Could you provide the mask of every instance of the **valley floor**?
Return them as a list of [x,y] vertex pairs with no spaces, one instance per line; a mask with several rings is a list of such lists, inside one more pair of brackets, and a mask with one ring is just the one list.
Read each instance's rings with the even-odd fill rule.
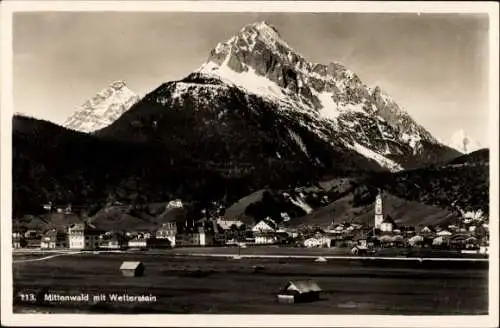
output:
[[[488,262],[468,261],[393,261],[387,260],[373,261],[361,259],[334,259],[319,263],[310,258],[244,258],[193,256],[167,254],[139,253],[68,254],[37,261],[18,261],[22,259],[34,259],[48,256],[37,254],[15,255],[13,267],[14,291],[14,312],[83,313],[148,313],[277,314],[389,314],[422,315],[488,314]],[[277,303],[277,292],[291,279],[314,279],[323,290],[321,300],[310,303],[286,305]],[[143,277],[123,277],[119,269],[122,261],[141,261],[146,269]],[[89,295],[89,300],[71,301],[44,301],[44,295],[82,295]],[[149,301],[110,301],[110,294],[134,296],[150,296]],[[26,295],[32,294],[37,301],[28,301]],[[100,298],[104,294],[106,299]]]

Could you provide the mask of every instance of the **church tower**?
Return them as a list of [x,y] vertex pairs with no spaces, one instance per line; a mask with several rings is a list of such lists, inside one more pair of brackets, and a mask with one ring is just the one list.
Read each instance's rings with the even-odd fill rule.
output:
[[374,224],[374,228],[376,229],[380,229],[380,227],[383,221],[383,207],[381,191],[379,188],[379,190],[375,200],[375,209]]

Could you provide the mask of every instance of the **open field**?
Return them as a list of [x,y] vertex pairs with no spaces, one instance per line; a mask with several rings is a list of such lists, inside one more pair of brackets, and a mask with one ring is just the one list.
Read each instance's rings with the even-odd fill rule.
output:
[[[14,291],[14,312],[23,312],[143,313],[284,314],[398,314],[415,315],[486,314],[488,305],[488,263],[465,261],[446,262],[438,261],[385,261],[337,259],[317,264],[313,259],[249,258],[240,259],[169,255],[165,254],[127,253],[78,254],[55,257],[43,261],[20,262],[13,264]],[[320,302],[286,305],[276,303],[276,293],[289,279],[315,279],[324,291]],[[118,269],[123,260],[142,261],[146,268],[144,277],[122,277]],[[43,294],[76,295],[89,293],[89,301],[75,302],[43,302]],[[111,302],[108,297],[113,293],[132,296],[151,295],[157,298],[151,302]],[[35,302],[21,300],[21,294],[27,295],[31,293],[39,300]],[[94,301],[93,296],[107,294],[107,301]],[[261,266],[262,270],[256,272],[253,266]]]
[[[306,248],[267,246],[257,246],[237,249],[239,247],[194,247],[176,248],[171,251],[176,254],[200,254],[221,255],[264,256],[268,255],[281,256],[323,256],[328,257],[347,256],[351,256],[350,248]],[[422,257],[429,258],[471,258],[486,259],[488,255],[478,254],[463,254],[456,250],[446,250],[418,248],[381,248],[376,250],[373,256],[378,257],[413,257],[418,258]]]

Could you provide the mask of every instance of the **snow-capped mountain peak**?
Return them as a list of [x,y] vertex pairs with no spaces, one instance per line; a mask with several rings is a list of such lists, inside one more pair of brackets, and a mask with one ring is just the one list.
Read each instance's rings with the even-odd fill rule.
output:
[[411,116],[378,86],[370,87],[364,84],[357,74],[338,62],[333,61],[328,65],[310,62],[295,51],[281,37],[278,30],[265,21],[246,25],[235,35],[226,41],[218,44],[211,52],[207,61],[196,72],[216,78],[274,102],[278,102],[285,111],[293,111],[308,115],[319,121],[317,125],[330,125],[330,129],[340,133],[342,139],[351,149],[372,149],[375,157],[381,156],[393,161],[386,156],[398,156],[407,151],[403,148],[410,148],[414,155],[418,155],[426,144],[440,144],[428,131],[414,121]]
[[111,83],[107,88],[103,89],[93,97],[87,101],[75,112],[68,118],[64,124],[66,128],[83,132],[90,133],[103,128],[114,122],[119,117],[133,105],[139,101],[140,97],[131,90],[124,81],[119,80]]
[[295,51],[280,35],[276,28],[265,22],[258,22],[244,27],[226,41],[217,44],[201,67],[183,79],[164,83],[150,93],[140,102],[109,127],[97,133],[130,140],[166,144],[175,148],[184,147],[189,153],[195,148],[200,160],[216,163],[223,162],[225,168],[247,169],[249,163],[286,167],[291,164],[313,174],[335,170],[368,170],[384,168],[393,171],[424,165],[433,161],[440,161],[459,154],[440,143],[379,87],[369,87],[362,82],[358,75],[342,64],[333,61],[329,64],[312,63]]
[[481,144],[475,140],[470,137],[462,128],[453,133],[451,137],[449,142],[449,146],[461,152],[466,154],[472,152],[481,148]]

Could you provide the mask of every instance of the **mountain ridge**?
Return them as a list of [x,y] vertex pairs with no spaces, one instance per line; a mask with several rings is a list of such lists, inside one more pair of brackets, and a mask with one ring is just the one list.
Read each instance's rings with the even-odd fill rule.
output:
[[[382,92],[380,87],[369,88],[359,79],[358,75],[339,63],[321,64],[308,62],[304,57],[293,50],[280,36],[276,29],[265,21],[245,26],[234,36],[225,42],[219,43],[212,51],[207,61],[196,71],[211,76],[215,76],[266,98],[283,102],[282,108],[292,107],[296,111],[300,111],[314,119],[316,124],[324,126],[328,129],[336,131],[336,138],[344,139],[344,143],[356,151],[374,159],[385,157],[385,161],[392,161],[396,160],[396,164],[387,165],[393,169],[400,169],[405,156],[400,154],[411,152],[415,156],[428,144],[445,149],[449,147],[439,143],[429,132],[415,122],[403,108],[399,107],[393,99]],[[365,139],[354,135],[363,133],[367,126],[372,126],[370,133],[376,136]],[[366,148],[373,151],[367,155]]]

